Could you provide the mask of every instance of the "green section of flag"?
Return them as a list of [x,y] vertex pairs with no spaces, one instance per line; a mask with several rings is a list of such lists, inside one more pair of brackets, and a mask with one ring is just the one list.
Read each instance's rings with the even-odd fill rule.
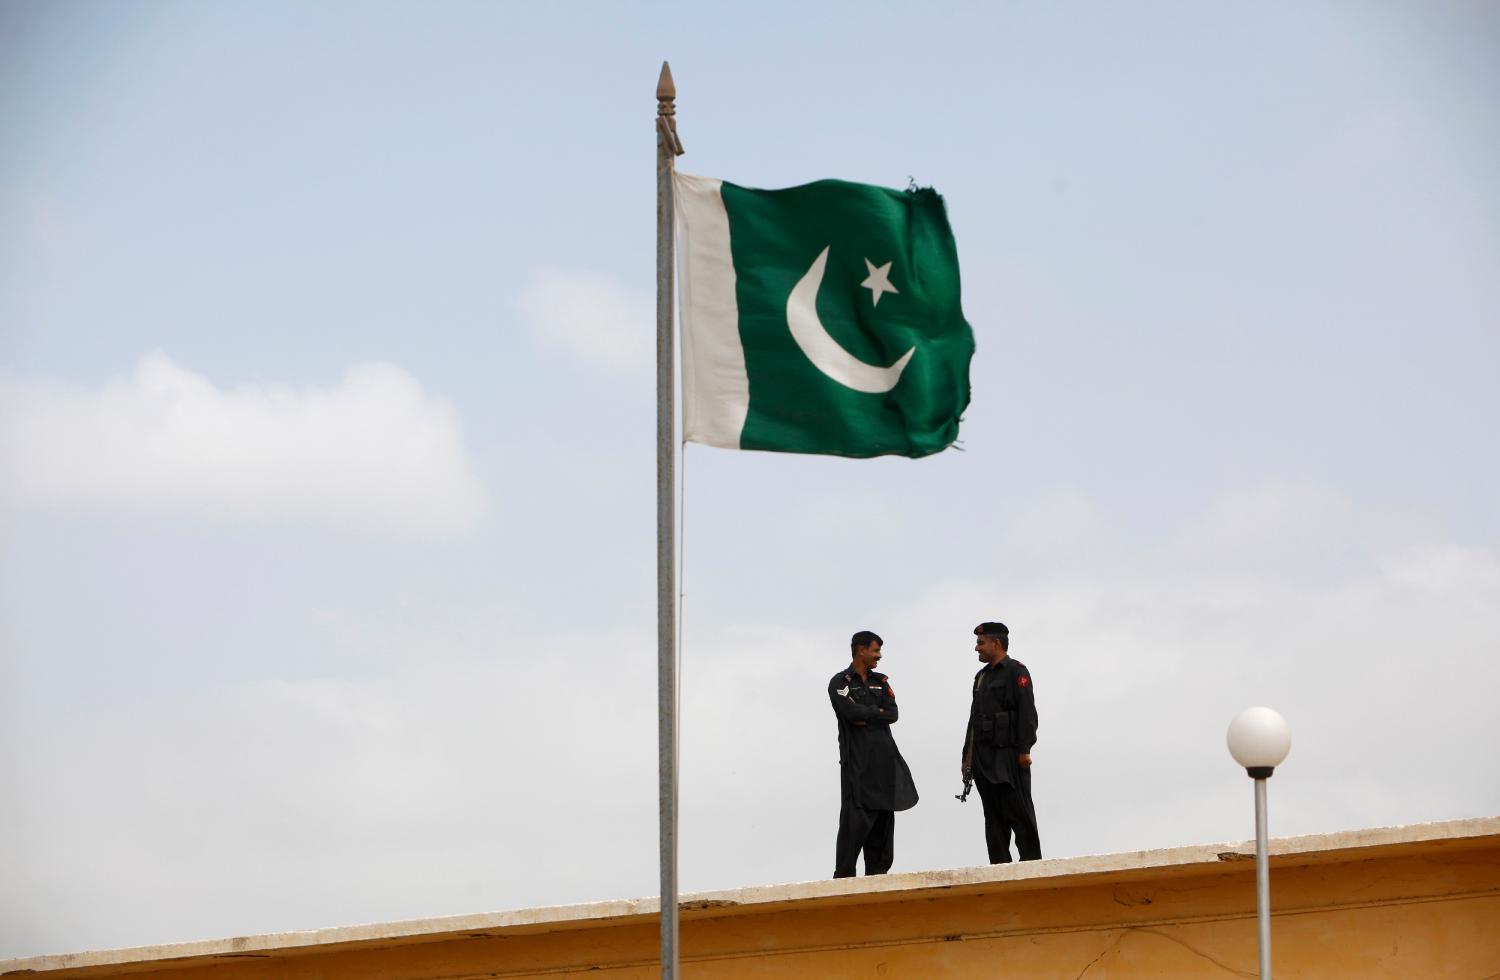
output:
[[[956,249],[941,197],[931,189],[904,191],[831,180],[771,192],[722,183],[722,198],[728,215],[740,333],[750,391],[749,410],[740,439],[740,448],[864,457],[890,454],[922,458],[952,445],[970,395],[968,371],[974,348],[973,334],[962,314]],[[880,393],[854,390],[823,371],[789,329],[788,299],[826,248],[826,262],[816,294],[816,323],[844,353],[868,365],[886,369],[913,351],[893,387]]]

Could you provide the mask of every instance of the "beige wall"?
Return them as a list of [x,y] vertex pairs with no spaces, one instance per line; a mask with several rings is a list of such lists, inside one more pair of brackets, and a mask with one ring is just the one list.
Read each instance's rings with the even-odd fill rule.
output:
[[[1257,975],[1253,846],[1237,843],[1003,866],[769,887],[687,896],[682,917],[684,978],[817,977],[1205,977]],[[1500,975],[1500,817],[1273,841],[1272,883],[1275,972],[1281,978],[1480,978]],[[656,977],[657,934],[653,901],[600,904],[0,962],[0,977],[19,970],[51,977],[153,976],[181,980],[490,977]]]

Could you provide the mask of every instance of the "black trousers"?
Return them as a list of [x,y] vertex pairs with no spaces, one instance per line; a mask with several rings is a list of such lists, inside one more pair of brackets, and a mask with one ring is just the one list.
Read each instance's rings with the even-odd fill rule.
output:
[[975,786],[979,792],[983,805],[986,841],[990,863],[1011,863],[1010,845],[1011,837],[1014,832],[1020,860],[1036,860],[1041,858],[1039,834],[1030,797],[1030,771],[1022,767],[1019,772],[1020,786],[1007,783],[992,783],[975,773]]
[[865,809],[846,800],[841,803],[837,840],[834,878],[854,877],[856,873],[856,859],[863,850],[865,875],[885,874],[893,864],[894,811]]

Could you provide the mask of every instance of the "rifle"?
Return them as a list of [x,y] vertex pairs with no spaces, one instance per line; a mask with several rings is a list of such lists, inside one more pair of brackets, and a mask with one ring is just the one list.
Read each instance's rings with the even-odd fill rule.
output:
[[963,790],[961,795],[957,794],[953,797],[962,803],[966,801],[972,789],[973,783],[973,777],[971,771],[965,770],[963,781]]

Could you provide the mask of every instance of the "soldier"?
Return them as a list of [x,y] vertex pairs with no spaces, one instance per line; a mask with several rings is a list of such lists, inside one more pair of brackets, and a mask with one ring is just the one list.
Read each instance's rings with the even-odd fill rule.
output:
[[866,875],[885,874],[893,862],[894,812],[914,807],[918,798],[911,775],[889,729],[898,719],[897,703],[886,676],[873,669],[881,659],[883,640],[872,631],[860,631],[851,638],[852,663],[829,681],[828,694],[837,719],[841,773],[841,802],[834,877],[854,877],[857,856],[863,851]]
[[962,756],[962,776],[966,781],[972,777],[982,799],[988,855],[991,863],[1010,863],[1010,840],[1013,832],[1021,861],[1041,858],[1039,836],[1031,791],[1031,749],[1036,740],[1038,720],[1031,677],[1025,665],[1008,656],[1008,628],[1000,622],[984,622],[975,628],[977,657],[984,665],[974,678],[970,716]]

